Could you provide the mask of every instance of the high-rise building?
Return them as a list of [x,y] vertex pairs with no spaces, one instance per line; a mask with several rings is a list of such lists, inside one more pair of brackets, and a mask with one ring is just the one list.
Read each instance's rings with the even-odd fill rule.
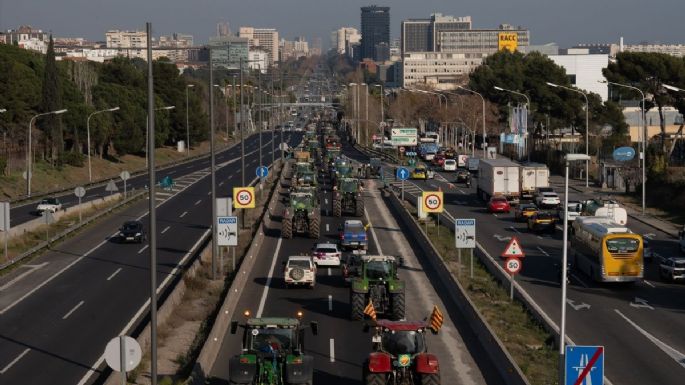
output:
[[309,57],[311,52],[308,43],[304,37],[300,36],[293,41],[289,41],[281,38],[280,45],[280,61],[282,62],[286,61],[290,59],[297,59],[301,57]]
[[238,69],[240,66],[240,60],[243,59],[245,61],[244,68],[248,68],[247,66],[249,58],[249,43],[248,39],[234,36],[226,36],[224,37],[214,37],[209,39],[209,45],[212,50],[213,63],[217,66],[222,66],[228,69]]
[[361,57],[376,60],[377,47],[379,44],[384,43],[389,47],[390,41],[390,7],[379,7],[374,5],[361,8]]
[[147,45],[146,41],[147,37],[146,31],[130,31],[110,30],[106,32],[106,48],[146,48]]
[[219,37],[229,36],[230,34],[230,30],[229,23],[227,22],[221,22],[217,23],[217,32],[216,36]]
[[351,56],[350,51],[350,44],[355,44],[361,42],[361,36],[356,28],[350,27],[342,27],[337,30],[332,32],[331,37],[331,44],[333,49],[335,49],[338,54],[347,54]]
[[402,52],[434,52],[438,50],[436,44],[438,37],[443,32],[454,31],[471,30],[472,26],[472,22],[470,16],[456,18],[452,16],[445,16],[439,13],[431,15],[430,19],[408,19],[403,21],[401,25],[401,46]]
[[279,61],[279,32],[275,29],[267,28],[240,27],[239,32],[239,37],[248,39],[250,49],[261,49],[269,54],[269,65],[272,66]]

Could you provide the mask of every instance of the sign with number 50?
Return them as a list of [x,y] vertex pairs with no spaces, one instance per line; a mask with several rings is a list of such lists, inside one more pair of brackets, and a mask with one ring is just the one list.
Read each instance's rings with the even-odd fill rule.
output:
[[235,209],[242,208],[255,208],[255,198],[254,187],[233,187],[233,199]]
[[443,192],[439,191],[426,191],[422,193],[422,208],[424,212],[431,213],[439,213],[443,212]]

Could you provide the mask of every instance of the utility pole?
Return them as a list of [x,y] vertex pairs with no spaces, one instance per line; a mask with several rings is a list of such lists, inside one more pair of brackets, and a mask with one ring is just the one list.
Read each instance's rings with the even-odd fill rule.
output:
[[241,151],[241,186],[244,187],[246,182],[245,181],[245,155],[244,132],[244,124],[245,120],[244,105],[244,96],[243,98],[244,90],[243,62],[243,58],[241,56],[240,61],[240,91],[241,89],[240,98],[240,122],[241,120],[240,129]]
[[258,153],[259,155],[258,166],[263,166],[262,149],[262,131],[263,117],[262,113],[263,97],[263,87],[261,83],[261,64],[258,67],[258,86],[256,90],[258,99],[255,99],[257,108],[256,115],[258,121],[259,149]]
[[209,84],[208,88],[210,95],[209,94],[210,135],[210,151],[211,183],[211,189],[212,225],[212,261],[211,265],[212,273],[212,279],[216,280],[216,261],[218,245],[218,239],[216,220],[216,177],[215,156],[214,105],[213,60],[213,56],[211,46],[209,49]]
[[275,162],[275,132],[276,120],[274,116],[274,68],[272,65],[271,72],[271,79],[270,90],[271,94],[270,113],[270,124],[272,131],[271,142],[272,140],[272,151],[271,149],[272,157],[272,168]]

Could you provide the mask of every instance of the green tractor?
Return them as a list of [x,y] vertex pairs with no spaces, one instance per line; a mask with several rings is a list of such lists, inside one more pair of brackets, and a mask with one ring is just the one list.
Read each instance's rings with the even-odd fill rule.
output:
[[287,239],[292,238],[294,233],[304,233],[308,234],[310,238],[318,239],[320,234],[320,227],[321,217],[318,198],[316,194],[311,192],[291,192],[284,213],[282,225],[282,236]]
[[311,170],[305,170],[307,171],[297,172],[293,179],[293,187],[307,186],[311,186],[316,187],[317,185],[317,175]]
[[390,256],[376,256],[363,256],[361,265],[358,270],[358,276],[352,279],[350,290],[351,316],[352,320],[363,320],[365,309],[370,302],[373,306],[373,310],[378,314],[384,314],[386,319],[399,320],[405,318],[405,283],[398,278],[397,267],[403,264],[403,259]]
[[[304,332],[306,328],[297,318],[271,317],[269,318],[249,318],[246,323],[239,325],[238,321],[232,321],[230,327],[231,334],[235,334],[239,326],[244,329],[241,350],[241,354],[232,357],[229,361],[229,380],[231,385],[299,385],[312,384],[314,366],[313,357],[304,353]],[[314,336],[318,335],[318,322],[312,321],[309,326]]]
[[363,186],[363,182],[356,178],[351,178],[346,177],[338,179],[338,184],[334,186],[333,203],[333,214],[337,217],[341,217],[343,213],[352,213],[355,217],[360,217],[364,215],[364,201],[362,196]]

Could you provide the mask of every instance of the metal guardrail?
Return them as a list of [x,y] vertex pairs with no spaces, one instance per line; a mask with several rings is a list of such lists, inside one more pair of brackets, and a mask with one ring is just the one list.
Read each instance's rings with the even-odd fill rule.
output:
[[359,145],[360,144],[355,144],[354,147],[361,152],[369,156],[372,155],[393,163],[399,163],[399,159],[394,156],[378,150]]
[[0,270],[3,270],[47,248],[52,244],[66,237],[93,222],[109,214],[115,210],[141,197],[142,195],[147,194],[147,191],[139,191],[139,192],[127,198],[111,207],[94,215],[87,217],[77,224],[66,229],[47,240],[42,242],[14,258],[0,265]]

